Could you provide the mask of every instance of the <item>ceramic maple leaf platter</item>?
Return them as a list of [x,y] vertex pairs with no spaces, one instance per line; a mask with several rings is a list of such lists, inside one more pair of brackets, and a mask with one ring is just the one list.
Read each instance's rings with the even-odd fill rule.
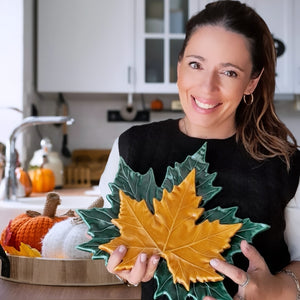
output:
[[126,245],[128,249],[126,256],[116,270],[131,269],[135,262],[138,255],[142,252],[148,255],[157,254],[162,256],[154,276],[158,285],[154,297],[165,295],[171,300],[191,298],[197,300],[209,295],[219,300],[232,299],[228,293],[223,283],[223,277],[210,266],[209,261],[213,258],[218,258],[232,263],[232,256],[240,251],[240,242],[244,239],[250,242],[256,234],[267,229],[268,225],[252,222],[248,219],[241,219],[235,216],[238,207],[226,208],[217,207],[210,210],[205,210],[205,204],[222,189],[212,185],[217,173],[209,174],[207,170],[209,165],[205,160],[206,143],[193,155],[189,156],[181,163],[175,163],[174,167],[168,167],[165,178],[161,186],[157,186],[152,169],[143,175],[133,171],[120,157],[119,169],[114,182],[110,184],[111,193],[106,198],[111,203],[111,208],[95,208],[87,210],[80,209],[77,212],[88,226],[92,239],[88,242],[78,246],[79,249],[93,253],[93,259],[104,259],[106,263],[110,254],[120,245]]

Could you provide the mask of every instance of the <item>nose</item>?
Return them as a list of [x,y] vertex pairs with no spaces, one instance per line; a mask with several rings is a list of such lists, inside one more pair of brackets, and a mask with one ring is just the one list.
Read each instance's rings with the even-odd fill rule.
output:
[[201,86],[204,90],[210,93],[218,90],[219,88],[219,77],[216,71],[212,71],[208,70],[204,72],[203,72],[200,84],[201,84]]

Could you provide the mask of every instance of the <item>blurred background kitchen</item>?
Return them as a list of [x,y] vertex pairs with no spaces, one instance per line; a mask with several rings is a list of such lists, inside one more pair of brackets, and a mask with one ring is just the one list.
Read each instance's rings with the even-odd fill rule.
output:
[[[94,159],[94,166],[100,170],[105,161],[114,140],[121,132],[135,124],[169,118],[180,118],[182,114],[178,105],[178,98],[176,84],[176,69],[177,55],[184,37],[184,24],[188,18],[210,1],[198,0],[0,0],[0,142],[5,144],[14,128],[27,116],[68,115],[76,120],[71,126],[56,125],[43,125],[26,128],[17,138],[17,147],[22,165],[27,169],[36,151],[41,148],[41,140],[47,137],[51,142],[53,151],[57,152],[64,165],[70,165],[76,158]],[[300,0],[249,0],[245,2],[251,5],[265,18],[273,34],[278,56],[277,74],[276,105],[278,114],[300,142],[300,19]],[[100,175],[99,171],[94,175],[97,180]]]

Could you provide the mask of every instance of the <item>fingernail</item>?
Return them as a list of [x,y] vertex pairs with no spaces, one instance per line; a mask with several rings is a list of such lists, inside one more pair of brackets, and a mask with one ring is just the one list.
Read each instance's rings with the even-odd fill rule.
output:
[[211,259],[210,261],[210,265],[213,267],[217,267],[219,263],[219,260],[217,259]]
[[143,253],[140,255],[140,258],[141,262],[145,262],[147,259],[147,254]]
[[126,249],[127,248],[123,245],[121,245],[118,247],[118,251],[121,253],[124,253]]
[[159,261],[159,258],[153,258],[152,261],[153,265],[157,265]]
[[250,248],[250,247],[249,243],[245,240],[243,240],[242,243],[243,243],[243,247],[247,250],[251,249]]

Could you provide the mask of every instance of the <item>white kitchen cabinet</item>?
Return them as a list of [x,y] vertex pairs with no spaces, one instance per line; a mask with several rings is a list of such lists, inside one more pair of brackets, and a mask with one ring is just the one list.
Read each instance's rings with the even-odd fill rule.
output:
[[135,33],[136,41],[136,72],[135,91],[139,93],[177,93],[177,88],[176,84],[177,76],[176,72],[178,55],[182,45],[185,35],[185,24],[191,15],[197,12],[199,8],[199,0],[138,0],[136,3],[136,29]]
[[134,24],[135,0],[38,0],[37,81],[37,88],[39,92],[77,92],[128,93],[133,91],[134,85],[133,81],[134,55]]
[[295,2],[294,0],[293,18],[294,24],[293,23],[294,33],[293,37],[294,39],[294,51],[293,55],[294,63],[293,68],[294,66],[294,72],[293,76],[294,80],[294,90],[295,94],[300,94],[300,36],[299,32],[300,24],[300,1],[296,0]]
[[[262,17],[268,25],[273,36],[278,55],[277,59],[276,74],[276,88],[275,92],[279,94],[292,93],[294,92],[293,79],[293,41],[293,6],[294,0],[284,0],[286,1],[278,0],[252,0],[253,6]],[[283,48],[284,53],[278,53],[278,49]]]
[[[277,57],[276,76],[276,88],[275,93],[280,94],[287,94],[294,93],[294,75],[296,71],[293,62],[293,58],[295,49],[293,40],[296,34],[296,28],[299,28],[299,20],[298,23],[298,27],[293,24],[293,18],[295,19],[299,18],[300,9],[299,8],[299,0],[244,0],[246,1],[240,1],[246,3],[255,9],[266,22],[273,36],[277,50],[283,46],[283,53]],[[203,8],[208,3],[213,1],[204,0],[200,0],[201,8]],[[298,68],[299,74],[299,79],[300,77],[300,68]],[[300,86],[300,79],[298,80],[298,86]],[[295,4],[297,7],[293,8]]]
[[[211,0],[54,0],[38,0],[37,83],[37,88],[39,92],[147,93],[177,93],[176,74],[177,56],[184,38],[184,25],[187,19],[204,7]],[[282,42],[285,48],[283,54],[278,57],[277,66],[276,93],[286,94],[291,93],[300,93],[300,55],[300,38],[296,34],[296,28],[300,27],[299,20],[300,5],[298,0],[245,0],[245,2],[254,7],[267,23],[278,45]]]

